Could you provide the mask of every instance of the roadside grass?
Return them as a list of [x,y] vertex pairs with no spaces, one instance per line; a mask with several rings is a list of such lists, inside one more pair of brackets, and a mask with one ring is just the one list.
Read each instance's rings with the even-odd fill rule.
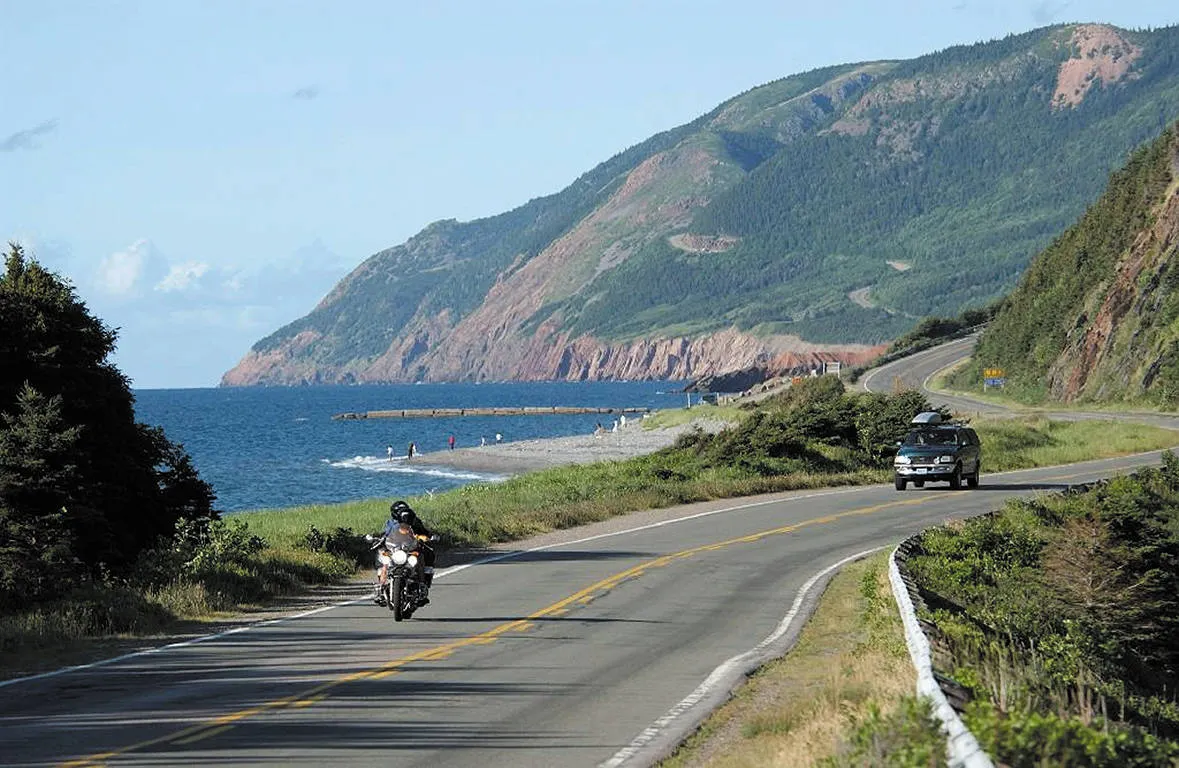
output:
[[[790,490],[883,482],[887,475],[879,469],[831,474],[807,473],[760,477],[718,468],[707,469],[691,477],[657,455],[628,460],[562,467],[528,473],[497,484],[475,484],[438,494],[409,498],[409,503],[448,546],[479,548],[603,520],[630,512],[694,502]],[[311,525],[325,532],[336,527],[351,528],[356,535],[379,530],[387,517],[388,499],[237,513],[232,519],[248,523],[251,532],[263,536],[272,546],[299,547]]]
[[84,583],[69,589],[60,599],[17,612],[0,615],[0,674],[13,674],[37,667],[36,662],[54,658],[54,651],[65,653],[85,639],[146,637],[176,630],[183,624],[221,620],[239,611],[260,608],[280,597],[300,594],[310,586],[339,582],[355,574],[355,563],[321,552],[282,546],[265,549],[247,563],[222,563],[202,571],[199,581],[178,580],[155,586],[134,585],[128,582]]
[[[451,491],[408,499],[420,516],[451,546],[478,548],[594,522],[635,511],[717,499],[801,489],[883,482],[888,474],[875,468],[833,473],[807,472],[761,476],[730,467],[701,467],[683,452],[665,451],[633,459],[560,467],[524,474],[500,483],[468,485]],[[234,518],[248,523],[251,531],[283,546],[297,546],[312,524],[323,531],[338,526],[352,528],[357,534],[378,529],[386,518],[388,500],[371,500],[346,504],[238,513]]]
[[1159,427],[1113,421],[1052,421],[1042,416],[1034,415],[1014,418],[985,418],[972,421],[982,443],[984,473],[1051,466],[1089,460],[1114,457],[1179,446],[1179,433]]
[[250,532],[265,539],[269,547],[277,549],[289,557],[304,557],[310,553],[306,547],[305,537],[312,525],[325,532],[339,528],[350,528],[359,535],[376,532],[382,529],[388,514],[390,500],[385,497],[332,504],[309,505],[248,511],[234,514],[229,519],[244,521],[249,525]]
[[832,579],[793,651],[761,668],[669,758],[660,764],[663,768],[797,766],[857,766],[862,765],[945,766],[944,739],[924,704],[914,698],[915,675],[905,647],[902,626],[887,578],[887,552],[847,566]]
[[[808,488],[889,482],[891,471],[867,469],[836,474],[804,473],[758,477],[713,467],[691,477],[692,469],[656,455],[623,461],[564,467],[525,474],[501,483],[472,485],[448,492],[409,499],[411,506],[452,545],[477,548],[594,522],[630,512],[694,502]],[[1038,416],[1009,419],[980,419],[972,422],[984,446],[984,473],[1047,466],[1167,448],[1179,444],[1179,433],[1156,427],[1115,422],[1054,422]],[[348,503],[245,512],[232,517],[248,523],[251,531],[294,557],[312,525],[324,532],[339,527],[352,529],[356,534],[378,530],[386,519],[388,499],[375,499]]]

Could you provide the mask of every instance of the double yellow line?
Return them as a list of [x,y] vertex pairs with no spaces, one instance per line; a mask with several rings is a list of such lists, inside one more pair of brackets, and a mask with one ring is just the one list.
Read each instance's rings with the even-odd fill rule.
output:
[[341,676],[299,693],[203,721],[174,733],[142,741],[119,749],[94,754],[63,763],[63,767],[73,768],[100,765],[115,757],[162,744],[186,746],[228,731],[240,721],[276,710],[309,707],[327,698],[331,690],[352,682],[385,679],[410,664],[443,660],[464,647],[491,644],[505,634],[529,631],[537,620],[565,613],[572,607],[588,604],[625,581],[639,577],[650,569],[659,568],[701,553],[719,550],[735,545],[756,542],[768,537],[790,533],[808,527],[832,523],[849,517],[869,515],[887,509],[921,504],[946,498],[938,494],[873,505],[815,518],[654,558],[603,579],[524,618],[511,621],[476,635],[459,639],[392,660],[378,667]]

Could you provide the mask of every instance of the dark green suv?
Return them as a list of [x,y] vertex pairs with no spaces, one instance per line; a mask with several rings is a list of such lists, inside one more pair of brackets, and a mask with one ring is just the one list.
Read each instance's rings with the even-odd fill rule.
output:
[[981,468],[981,454],[979,438],[973,429],[960,424],[942,422],[940,414],[926,411],[913,419],[913,428],[899,445],[894,462],[894,477],[896,490],[905,490],[910,480],[919,489],[928,481],[946,481],[954,489],[960,488],[964,479],[970,488],[978,487]]

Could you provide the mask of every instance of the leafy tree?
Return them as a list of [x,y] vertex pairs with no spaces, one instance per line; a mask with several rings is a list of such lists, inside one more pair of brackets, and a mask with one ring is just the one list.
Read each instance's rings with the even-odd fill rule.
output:
[[90,572],[125,570],[144,547],[173,532],[177,521],[215,519],[213,490],[200,479],[184,449],[168,441],[159,429],[136,423],[128,380],[107,359],[115,347],[116,333],[91,314],[68,282],[26,257],[19,245],[11,244],[0,283],[0,537],[0,610],[42,598],[48,588],[46,576],[54,566],[77,562]]

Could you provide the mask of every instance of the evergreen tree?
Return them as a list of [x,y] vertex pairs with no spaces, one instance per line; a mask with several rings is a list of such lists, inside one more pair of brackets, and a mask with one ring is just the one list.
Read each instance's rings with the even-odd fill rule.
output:
[[78,562],[92,573],[104,568],[117,572],[129,566],[141,550],[174,530],[177,521],[215,519],[213,490],[200,479],[183,449],[167,440],[161,430],[136,423],[128,380],[107,358],[115,348],[117,333],[91,314],[68,282],[26,257],[20,246],[12,243],[0,281],[0,583],[0,609],[39,599],[48,588],[45,576],[53,567]]
[[80,428],[64,426],[61,417],[61,397],[47,398],[26,385],[18,395],[15,413],[3,413],[0,431],[0,611],[49,592],[52,573],[65,571],[73,561],[68,533],[69,529],[68,509],[72,505],[69,490],[77,485],[76,468],[70,461]]

